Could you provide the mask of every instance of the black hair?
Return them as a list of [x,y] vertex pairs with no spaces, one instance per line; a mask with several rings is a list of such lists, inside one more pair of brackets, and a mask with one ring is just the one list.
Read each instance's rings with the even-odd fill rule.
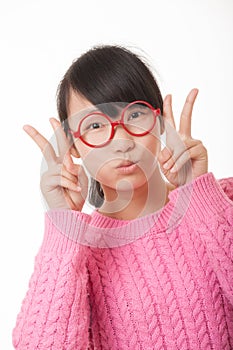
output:
[[[70,94],[71,89],[82,95],[94,105],[97,105],[112,102],[131,102],[137,100],[144,100],[148,102],[155,108],[159,108],[163,113],[163,101],[161,93],[155,78],[148,66],[139,56],[122,46],[108,45],[103,45],[94,47],[75,60],[65,74],[59,85],[57,92],[57,104],[58,114],[61,122],[63,123],[66,134],[68,130],[67,112]],[[89,202],[96,207],[100,207],[104,199],[104,195],[99,182],[92,178],[89,193]]]

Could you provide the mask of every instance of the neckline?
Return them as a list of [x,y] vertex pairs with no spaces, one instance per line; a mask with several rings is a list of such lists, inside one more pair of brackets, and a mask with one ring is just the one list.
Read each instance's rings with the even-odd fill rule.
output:
[[92,213],[90,222],[86,231],[85,238],[87,239],[86,244],[94,248],[114,248],[124,246],[134,242],[148,234],[154,233],[155,234],[160,234],[168,232],[170,233],[178,223],[182,215],[175,210],[172,202],[168,202],[164,207],[157,211],[148,215],[131,220],[121,220],[106,216],[100,213],[96,210]]
[[[125,232],[125,230],[132,229],[138,226],[144,226],[146,231],[156,224],[158,232],[163,230],[167,227],[168,223],[170,227],[171,223],[171,217],[174,214],[178,214],[177,210],[174,212],[175,207],[173,202],[170,201],[161,208],[156,211],[134,219],[130,220],[124,220],[104,215],[98,211],[98,209],[94,210],[92,214],[92,218],[91,222],[95,227],[102,228],[122,228]],[[180,215],[180,212],[172,221],[174,225]],[[170,221],[170,224],[168,222]],[[175,223],[174,221],[175,218]]]
[[[97,210],[92,213],[88,236],[90,240],[89,240],[88,244],[99,248],[110,248],[122,246],[134,242],[144,236],[152,233],[158,235],[171,233],[181,222],[186,213],[187,207],[182,206],[184,194],[182,190],[175,189],[169,193],[169,201],[160,209],[154,212],[132,220],[122,220],[104,215]],[[191,198],[191,192],[188,196],[188,202]]]
[[109,215],[107,215],[99,211],[99,209],[96,209],[93,213],[94,215],[98,215],[104,217],[104,218],[108,218],[110,219],[109,221],[113,220],[122,222],[127,223],[133,221],[138,220],[141,218],[145,218],[151,216],[157,215],[158,212],[158,214],[168,205],[169,201],[171,192],[176,188],[168,183],[166,185],[166,201],[164,205],[160,208],[150,213],[137,217],[133,219],[125,219],[119,218]]

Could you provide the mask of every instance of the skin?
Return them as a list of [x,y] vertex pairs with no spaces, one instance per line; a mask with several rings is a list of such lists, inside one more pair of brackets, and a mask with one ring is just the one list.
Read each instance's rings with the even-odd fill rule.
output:
[[[142,137],[136,137],[129,134],[120,126],[116,126],[114,138],[111,143],[101,148],[95,149],[87,146],[81,140],[76,139],[75,144],[71,145],[65,135],[58,120],[51,118],[50,122],[56,135],[59,153],[57,157],[52,146],[46,138],[30,125],[25,125],[24,129],[40,148],[48,165],[48,169],[41,179],[41,190],[50,208],[63,208],[81,211],[87,194],[88,179],[82,166],[74,163],[72,157],[81,158],[88,171],[100,182],[104,192],[105,200],[99,211],[105,215],[119,219],[130,220],[149,214],[163,207],[168,201],[168,195],[171,190],[189,182],[193,179],[207,172],[207,152],[201,141],[193,139],[191,135],[191,122],[193,106],[198,93],[198,89],[193,89],[187,96],[180,118],[179,130],[176,130],[172,108],[172,95],[167,95],[164,100],[164,118],[167,135],[166,147],[162,150],[159,140],[160,132],[159,121],[151,133]],[[82,96],[71,90],[68,109],[70,127],[75,129],[73,116],[85,109],[93,107],[91,103]],[[139,165],[132,174],[119,174],[116,168],[117,164],[124,159],[137,160]],[[164,181],[159,170],[158,163],[168,182]]]
[[[105,202],[99,211],[105,215],[123,219],[130,219],[136,217],[142,216],[159,209],[167,201],[167,193],[166,186],[157,167],[157,161],[155,162],[155,157],[160,153],[160,126],[158,122],[150,134],[142,137],[131,136],[122,126],[118,126],[115,130],[115,134],[113,140],[107,145],[100,148],[94,149],[86,145],[80,140],[76,138],[75,147],[92,177],[99,181],[104,192]],[[70,96],[68,113],[69,117],[69,124],[72,130],[77,129],[77,119],[71,117],[77,115],[77,111],[81,111],[83,107],[88,108],[89,102],[78,94],[72,91]],[[116,167],[125,159],[136,160],[138,164],[136,171],[130,174],[119,174]],[[119,111],[118,119],[121,117]],[[154,161],[154,166],[151,165]]]

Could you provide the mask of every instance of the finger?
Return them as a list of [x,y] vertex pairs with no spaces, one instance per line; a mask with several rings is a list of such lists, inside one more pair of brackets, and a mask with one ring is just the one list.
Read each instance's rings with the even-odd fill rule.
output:
[[[64,196],[69,208],[72,210],[76,210],[76,206],[70,196],[71,191],[64,189]],[[72,191],[72,193],[76,193],[74,192]]]
[[[74,164],[73,160],[71,156],[70,147],[71,147],[64,131],[62,127],[61,128],[61,124],[57,119],[53,118],[50,118],[50,122],[56,134],[57,143],[60,156],[61,156],[63,164],[64,164],[68,171],[69,171],[74,175],[78,176],[77,175],[79,171],[79,165]],[[75,157],[78,157],[78,153],[76,153]]]
[[85,190],[88,188],[88,178],[83,166],[80,165],[79,167],[78,174],[78,182],[82,189]]
[[47,176],[51,176],[50,177],[59,175],[67,179],[83,189],[86,188],[88,183],[87,176],[84,169],[81,165],[74,165],[75,167],[77,166],[75,173],[76,174],[72,174],[69,170],[68,171],[64,165],[59,165],[55,167],[53,168],[55,169],[49,169],[51,170],[47,172]]
[[58,176],[62,176],[66,178],[74,183],[78,184],[78,177],[76,173],[75,175],[69,172],[63,164],[56,164],[53,166],[49,167],[49,169],[42,175],[46,177],[46,181],[49,181],[50,177]]
[[73,191],[78,192],[82,191],[81,190],[81,187],[67,178],[63,176],[57,175],[53,175],[55,176],[50,176],[47,180],[44,186],[42,187],[46,190],[47,189],[53,189],[57,187],[59,187]]
[[62,159],[66,156],[64,155],[69,155],[70,157],[71,158],[69,150],[70,150],[70,145],[67,138],[65,133],[62,127],[60,122],[56,119],[54,118],[50,118],[49,120],[55,133],[59,154]]
[[81,187],[67,178],[62,176],[60,182],[61,187],[62,187],[69,190],[77,192],[81,192]]
[[[88,187],[88,178],[84,169],[83,166],[79,165],[78,164],[74,175],[68,171],[67,170],[64,166],[61,166],[60,171],[56,169],[55,170],[54,175],[62,175],[62,177],[64,177],[68,179],[74,183],[79,187],[85,192]],[[54,173],[50,172],[50,176],[52,176],[52,174]],[[75,166],[76,168],[76,165]]]
[[179,171],[186,162],[187,164],[187,162],[190,158],[190,154],[188,150],[184,152],[176,161],[170,170],[171,173],[175,173]]
[[160,153],[158,157],[159,162],[162,164],[166,163],[172,156],[173,153],[172,152],[168,147],[165,147]]
[[78,175],[80,168],[81,165],[77,164],[74,163],[70,153],[68,152],[67,152],[64,157],[63,159],[63,163],[67,170],[72,174],[76,176]]
[[29,125],[25,125],[24,124],[23,129],[33,140],[39,147],[45,158],[48,163],[51,162],[55,162],[56,160],[56,154],[52,146],[48,141],[48,140],[41,135],[35,128]]
[[[54,118],[50,118],[50,122],[55,132],[59,133],[59,135],[56,135],[57,139],[58,148],[60,153],[61,154],[63,163],[67,169],[69,171],[74,175],[78,176],[77,175],[79,171],[80,165],[74,163],[71,154],[72,154],[71,150],[71,146],[62,127],[60,122]],[[79,154],[76,150],[75,154],[75,158],[80,158]]]
[[61,169],[60,174],[64,177],[68,179],[74,183],[78,184],[78,178],[76,174],[76,176],[70,172],[68,171],[67,170],[64,166],[61,166]]
[[181,135],[185,135],[186,136],[191,137],[191,120],[194,102],[195,102],[198,93],[198,89],[192,89],[188,95],[185,102],[181,115],[180,119],[179,132]]
[[177,148],[175,152],[170,152],[170,156],[168,156],[166,162],[164,162],[162,163],[162,167],[167,170],[172,168],[176,162],[178,158],[188,150],[195,146],[200,142],[199,140],[195,140],[190,138],[191,139],[188,139],[183,142],[183,147],[181,147]]
[[77,207],[76,203],[79,203],[80,201],[80,193],[77,193],[77,192],[65,189],[64,190],[64,195],[65,199],[68,204],[69,208],[72,210],[77,210]]
[[176,129],[174,117],[172,107],[172,95],[167,95],[164,100],[163,105],[163,116],[164,116],[166,121],[168,121],[173,128]]
[[202,153],[203,151],[203,147],[202,143],[198,143],[193,147],[187,150],[178,158],[173,166],[170,171],[172,173],[178,172],[189,160],[194,160],[198,158]]

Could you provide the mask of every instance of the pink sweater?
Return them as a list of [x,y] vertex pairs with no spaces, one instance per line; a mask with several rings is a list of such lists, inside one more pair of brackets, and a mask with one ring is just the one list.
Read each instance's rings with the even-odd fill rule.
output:
[[13,334],[13,342],[16,349],[25,350],[29,349],[54,350],[100,349],[109,350],[129,349],[184,350],[228,350],[233,349],[233,201],[233,178],[217,181],[211,172],[198,178],[191,183],[171,192],[168,204],[158,212],[130,221],[122,221],[103,216],[96,211],[91,215],[68,210],[53,210],[46,214],[44,240],[35,261],[35,269],[30,281],[29,289],[22,305]]

